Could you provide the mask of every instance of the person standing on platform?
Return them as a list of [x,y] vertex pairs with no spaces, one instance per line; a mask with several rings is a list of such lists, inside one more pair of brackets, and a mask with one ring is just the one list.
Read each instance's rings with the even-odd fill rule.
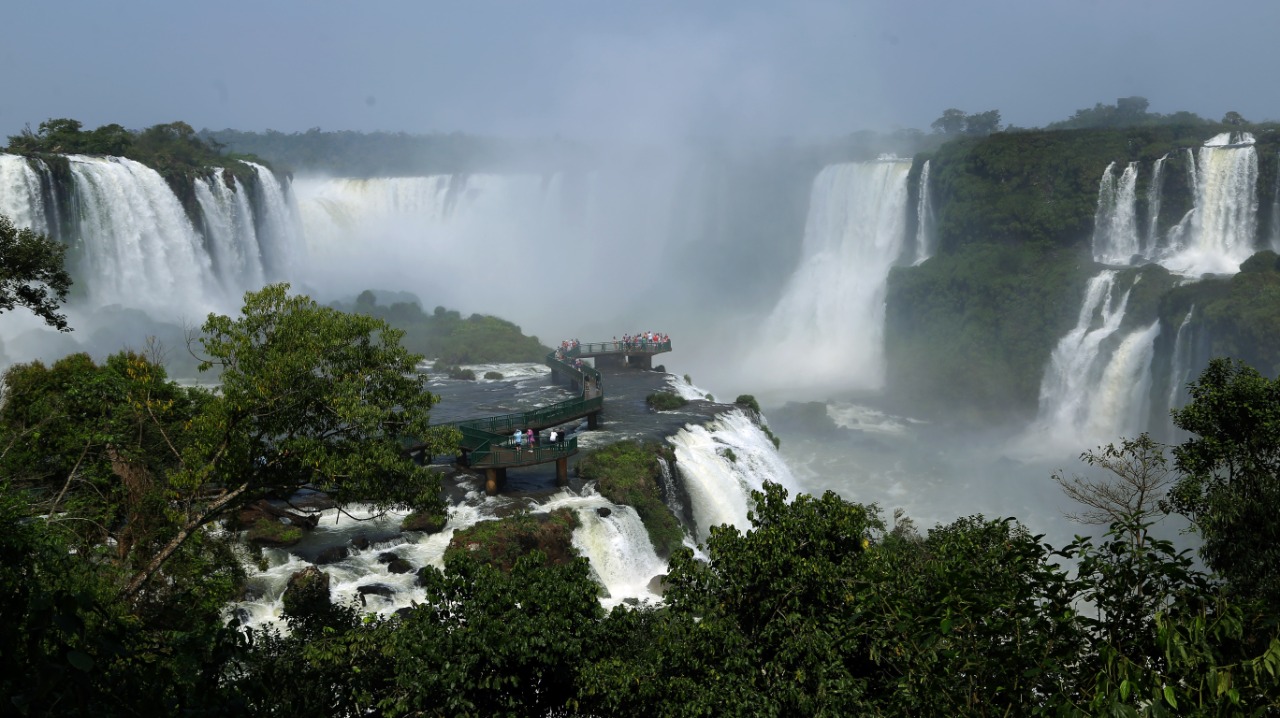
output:
[[513,438],[514,445],[517,450],[521,449],[522,447],[524,435],[521,431],[517,429],[514,433]]

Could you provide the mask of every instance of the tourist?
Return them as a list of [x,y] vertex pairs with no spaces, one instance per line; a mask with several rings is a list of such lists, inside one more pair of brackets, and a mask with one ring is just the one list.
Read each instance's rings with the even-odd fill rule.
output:
[[529,428],[526,434],[526,441],[528,448],[533,449],[535,445],[535,435],[533,430]]
[[522,447],[524,435],[519,429],[516,429],[513,436],[513,440],[514,446],[518,449]]
[[550,433],[549,437],[551,445],[556,445],[557,441],[557,431],[553,428]]

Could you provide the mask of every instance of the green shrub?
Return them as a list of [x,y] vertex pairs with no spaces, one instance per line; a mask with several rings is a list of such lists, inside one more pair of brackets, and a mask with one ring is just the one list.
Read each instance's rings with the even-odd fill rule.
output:
[[478,562],[490,565],[505,571],[510,571],[518,559],[536,550],[541,552],[549,565],[567,564],[579,555],[572,545],[572,531],[580,525],[576,513],[568,509],[558,509],[548,514],[533,514],[526,511],[501,519],[481,522],[469,528],[455,532],[445,553],[446,562],[456,554],[465,553]]
[[500,380],[504,379],[504,375],[500,372],[494,371],[489,371],[484,374],[484,378],[487,380]]
[[744,394],[739,396],[735,399],[734,404],[750,409],[757,414],[761,413],[760,407],[756,399],[753,395]]
[[656,392],[647,396],[646,400],[649,405],[656,410],[663,411],[678,409],[687,405],[688,401],[682,397],[672,392]]

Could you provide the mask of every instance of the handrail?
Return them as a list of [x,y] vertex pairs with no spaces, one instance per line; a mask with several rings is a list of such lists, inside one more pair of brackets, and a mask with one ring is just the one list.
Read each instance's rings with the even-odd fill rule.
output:
[[633,339],[629,344],[621,340],[580,344],[565,350],[566,355],[571,356],[619,353],[623,354],[636,353],[659,353],[671,351],[671,341],[659,342]]

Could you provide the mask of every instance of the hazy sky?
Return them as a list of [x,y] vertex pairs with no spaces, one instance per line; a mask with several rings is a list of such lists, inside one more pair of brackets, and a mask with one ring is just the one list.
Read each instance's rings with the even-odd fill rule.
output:
[[303,1],[265,0],[84,2],[9,0],[1,12],[6,29],[0,42],[0,135],[10,135],[50,117],[74,117],[90,128],[114,121],[132,129],[182,119],[198,129],[456,131],[522,136],[559,134],[574,137],[835,135],[859,129],[927,128],[949,106],[972,112],[999,108],[1005,122],[1029,128],[1067,117],[1077,109],[1129,95],[1145,95],[1156,113],[1189,110],[1213,120],[1234,109],[1250,120],[1280,120],[1280,2],[1273,0],[893,0],[858,2],[727,0],[606,0]]

